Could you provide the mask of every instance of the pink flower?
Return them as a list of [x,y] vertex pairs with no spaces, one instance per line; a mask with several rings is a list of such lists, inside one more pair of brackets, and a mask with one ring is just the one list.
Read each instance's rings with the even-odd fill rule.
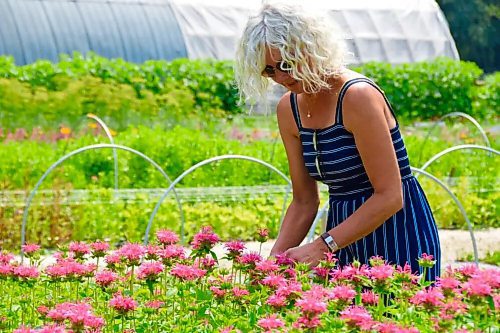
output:
[[297,319],[297,320],[293,325],[294,328],[302,329],[306,328],[307,329],[314,329],[320,326],[322,324],[321,323],[320,319],[316,316],[312,317],[302,316]]
[[9,264],[0,264],[0,277],[6,278],[11,276],[14,270],[14,266],[13,266]]
[[102,287],[107,287],[111,285],[112,283],[118,279],[118,275],[117,274],[113,272],[108,270],[103,270],[105,271],[97,272],[95,274],[95,283]]
[[279,319],[276,314],[272,314],[267,317],[258,320],[257,324],[263,329],[267,331],[269,331],[283,327],[284,327],[284,323],[283,320]]
[[256,265],[256,270],[264,273],[268,273],[276,271],[279,269],[279,265],[278,265],[274,262],[270,260],[265,260],[258,262]]
[[379,298],[379,296],[372,291],[365,291],[361,293],[362,301],[362,302],[367,305],[374,305],[378,304]]
[[40,333],[67,333],[66,327],[63,325],[50,324],[45,326],[44,326],[35,332]]
[[27,256],[33,254],[39,250],[40,248],[40,246],[36,244],[27,243],[22,246],[22,250]]
[[261,256],[257,253],[253,252],[249,252],[242,255],[238,258],[238,263],[242,264],[243,265],[245,269],[249,270],[251,269],[255,269],[257,263],[261,261],[262,261],[262,256]]
[[442,304],[444,297],[441,291],[437,288],[430,288],[427,290],[421,290],[416,293],[410,300],[411,303],[418,305],[422,305],[426,307],[436,307]]
[[104,326],[105,323],[103,318],[95,316],[92,312],[92,308],[89,304],[85,303],[72,303],[66,302],[55,305],[57,306],[48,312],[47,317],[55,321],[60,322],[65,320],[69,320],[72,326],[80,328],[87,327],[91,329],[90,331],[97,331]]
[[394,271],[394,267],[389,265],[382,264],[377,266],[371,267],[370,272],[371,277],[375,279],[376,280],[385,280],[393,276]]
[[327,307],[326,303],[322,301],[315,298],[302,298],[296,302],[296,306],[298,306],[307,317],[310,317],[318,315],[324,312],[326,312],[327,308]]
[[219,243],[219,238],[213,231],[212,227],[210,226],[206,226],[202,227],[201,232],[195,235],[193,240],[191,244],[194,250],[210,250],[218,241]]
[[262,243],[267,241],[269,236],[269,230],[266,228],[262,228],[258,230],[256,236],[256,241]]
[[334,287],[328,294],[328,298],[333,300],[337,299],[342,301],[345,302],[351,302],[354,298],[356,295],[356,291],[350,286],[339,285],[339,286]]
[[245,296],[249,295],[249,294],[248,290],[239,288],[240,287],[234,286],[232,290],[233,294],[235,297],[236,298],[241,298]]
[[185,250],[182,246],[176,245],[169,245],[164,248],[165,249],[161,249],[158,251],[158,255],[162,260],[163,264],[167,266],[170,266],[174,260],[184,259],[186,257]]
[[146,307],[150,309],[158,309],[164,305],[165,303],[165,302],[158,300],[152,300],[145,303],[145,307]]
[[10,253],[0,252],[0,265],[5,264],[9,264],[9,263],[13,258],[14,260],[14,255]]
[[159,251],[161,251],[162,248],[160,246],[156,245],[147,245],[145,249],[146,253],[145,258],[147,260],[157,260]]
[[287,304],[285,296],[275,294],[270,296],[266,302],[266,304],[268,304],[276,308],[279,308],[284,306]]
[[216,286],[211,286],[210,289],[216,298],[222,298],[226,295],[226,291]]
[[25,280],[38,278],[40,274],[37,268],[38,267],[30,266],[16,266],[18,267],[14,267],[13,274],[16,277]]
[[461,281],[459,281],[453,277],[437,277],[437,286],[441,287],[444,290],[453,290],[459,286],[460,282]]
[[117,252],[113,252],[108,254],[107,254],[104,259],[107,264],[108,268],[110,266],[114,266],[121,263],[121,257],[119,253]]
[[268,275],[263,279],[262,278],[261,284],[272,288],[277,288],[281,286],[286,285],[286,280],[282,275],[274,274],[276,273],[272,273]]
[[91,251],[90,247],[85,243],[83,242],[71,242],[69,245],[69,251],[74,253],[76,259],[77,258],[83,258],[83,256],[90,253]]
[[422,267],[431,268],[435,265],[436,260],[435,262],[433,255],[429,255],[425,253],[424,252],[418,260],[418,264]]
[[470,296],[487,296],[491,294],[492,290],[492,289],[489,285],[478,278],[471,278],[470,280],[465,283],[462,287],[463,290]]
[[[377,332],[382,333],[419,333],[419,330],[415,328],[403,328],[398,325],[394,323],[377,323],[373,325],[373,327]],[[456,330],[455,333],[457,332]]]
[[105,242],[101,242],[99,241],[90,244],[90,248],[92,249],[92,256],[96,258],[100,257],[104,257],[106,253],[109,249],[109,244]]
[[156,236],[159,242],[163,245],[171,245],[175,244],[179,242],[179,236],[174,232],[170,230],[162,229],[163,230],[159,230],[156,232]]
[[136,309],[137,305],[137,303],[133,298],[124,296],[117,292],[109,302],[109,305],[120,314],[123,315],[127,313]]
[[369,312],[364,308],[360,306],[353,306],[341,311],[340,318],[345,320],[348,326],[357,328],[365,330],[370,330],[373,324],[373,320]]
[[154,262],[145,262],[140,265],[138,272],[137,277],[142,280],[155,280],[157,279],[159,274],[163,272],[164,268],[164,265],[160,262],[152,261]]
[[131,243],[126,243],[117,251],[120,256],[126,260],[127,267],[128,266],[138,266],[140,261],[142,257],[145,253],[145,249],[141,244]]
[[206,272],[207,271],[192,266],[180,264],[177,264],[172,268],[170,273],[174,276],[182,280],[192,281],[193,280],[198,279],[204,276]]
[[245,250],[245,246],[243,242],[241,241],[232,241],[225,243],[225,245],[224,246],[228,252],[227,255],[228,259],[233,259],[239,257],[244,250]]

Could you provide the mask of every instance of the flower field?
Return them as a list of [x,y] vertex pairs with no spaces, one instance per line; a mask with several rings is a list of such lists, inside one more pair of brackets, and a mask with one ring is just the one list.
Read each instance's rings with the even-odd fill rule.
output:
[[[53,255],[56,259],[55,264],[43,264],[38,244],[26,244],[23,248],[25,257],[22,263],[11,254],[4,252],[0,254],[0,331],[21,333],[84,332],[341,332],[498,332],[498,318],[500,306],[500,269],[480,269],[470,265],[447,269],[437,281],[424,281],[425,270],[435,264],[432,256],[422,255],[419,261],[423,274],[414,274],[405,267],[396,267],[386,264],[382,258],[372,258],[370,267],[356,263],[340,268],[334,255],[330,255],[316,268],[290,262],[286,257],[264,258],[258,253],[248,251],[242,241],[229,241],[224,244],[225,256],[218,259],[212,248],[220,241],[211,227],[205,226],[194,236],[189,249],[178,244],[179,237],[170,230],[158,230],[154,244],[146,246],[128,242],[113,251],[106,242],[83,243],[73,242]],[[266,242],[267,230],[262,230],[256,236],[257,241]]]

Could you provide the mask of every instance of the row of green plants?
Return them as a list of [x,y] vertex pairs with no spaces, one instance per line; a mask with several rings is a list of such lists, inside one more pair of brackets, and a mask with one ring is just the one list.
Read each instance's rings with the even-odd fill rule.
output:
[[[266,130],[240,131],[234,128],[212,134],[204,130],[196,130],[178,126],[168,131],[157,128],[137,127],[118,133],[114,138],[115,143],[133,148],[148,156],[160,165],[172,180],[195,164],[212,157],[227,154],[234,154],[250,156],[268,162],[287,175],[288,166],[284,149],[277,132],[273,129]],[[80,134],[72,133],[50,140],[51,134],[41,131],[24,132],[17,136],[3,137],[0,159],[2,163],[0,170],[0,189],[31,189],[47,169],[61,157],[76,149],[89,145],[110,142],[103,134],[84,133]],[[114,186],[114,162],[111,148],[85,152],[70,158],[54,171],[42,185],[42,188],[52,188],[51,182],[68,185],[72,188],[81,189],[94,185],[110,188]],[[267,184],[285,184],[282,178],[264,167],[248,161],[232,160],[213,163],[199,169],[184,179],[179,185],[189,187],[216,186],[249,186]],[[498,172],[495,156],[482,151],[454,152],[440,159],[426,170],[443,179],[450,177],[475,177],[476,188],[487,190],[495,190]],[[415,133],[410,129],[404,136],[411,164],[416,167],[420,167],[435,154],[456,144],[474,143],[484,145],[480,136],[472,130],[462,126],[459,133],[462,138],[450,143],[447,138],[440,139],[438,133],[427,139],[420,133]],[[140,157],[118,149],[119,175],[119,188],[152,188],[169,185],[162,175],[146,161]],[[494,147],[499,145],[492,140]]]
[[[106,239],[115,244],[120,244],[126,241],[142,241],[150,218],[157,201],[138,198],[132,201],[113,198],[113,190],[99,190],[98,197],[91,197],[85,202],[68,204],[64,203],[68,192],[59,192],[52,201],[43,200],[42,195],[36,196],[30,208],[26,223],[26,231],[27,239],[39,243],[45,248],[53,248],[58,244],[66,244],[73,240],[86,241],[97,239]],[[185,221],[183,225],[178,205],[172,194],[163,202],[152,223],[152,231],[163,228],[170,228],[189,239],[202,224],[210,223],[223,240],[238,238],[247,241],[251,239],[254,230],[258,227],[268,227],[271,238],[277,238],[285,199],[291,200],[284,194],[262,194],[245,200],[237,198],[230,200],[218,201],[213,198],[197,201],[180,200]],[[473,224],[474,229],[489,228],[499,228],[499,210],[500,195],[496,192],[485,198],[475,193],[460,192],[456,194],[460,197],[469,218]],[[457,207],[447,194],[423,178],[422,185],[425,189],[439,229],[467,229],[467,224]],[[22,207],[0,207],[0,248],[12,250],[18,249],[21,241],[21,228],[24,211]],[[321,205],[326,203],[326,191]],[[48,204],[41,205],[41,200]]]
[[[380,257],[373,257],[366,263],[357,262],[341,267],[334,254],[327,253],[317,267],[296,263],[285,255],[264,259],[261,253],[247,249],[243,242],[235,240],[224,243],[224,255],[220,259],[213,249],[221,240],[210,226],[204,226],[192,239],[189,248],[179,246],[179,236],[170,230],[159,230],[153,243],[148,246],[128,242],[116,248],[105,242],[72,242],[53,255],[55,262],[40,266],[40,246],[33,243],[23,244],[24,262],[20,262],[10,253],[0,253],[0,330],[16,333],[40,333],[189,332],[377,332],[438,333],[497,332],[500,301],[499,269],[480,269],[471,264],[455,268],[448,267],[436,281],[426,280],[426,271],[437,264],[432,255],[422,253],[418,259],[419,270],[392,265]],[[268,237],[267,229],[257,232],[255,240],[262,244]]]
[[[203,116],[229,118],[247,110],[238,103],[238,91],[234,84],[232,62],[226,61],[177,59],[170,62],[155,60],[141,64],[129,63],[119,59],[107,59],[91,54],[86,57],[76,53],[71,56],[63,56],[57,64],[42,59],[30,65],[16,66],[13,57],[0,56],[0,127],[7,129],[22,127],[31,128],[36,126],[51,127],[62,123],[75,128],[87,113],[99,114],[112,126],[120,130],[130,125],[160,123],[165,127],[195,115],[203,120]],[[498,105],[500,86],[500,74],[494,73],[481,80],[482,70],[474,63],[458,61],[443,58],[430,62],[396,65],[384,63],[370,63],[354,68],[372,78],[380,85],[394,105],[399,117],[413,120],[435,118],[454,111],[466,112],[480,119],[494,119]]]

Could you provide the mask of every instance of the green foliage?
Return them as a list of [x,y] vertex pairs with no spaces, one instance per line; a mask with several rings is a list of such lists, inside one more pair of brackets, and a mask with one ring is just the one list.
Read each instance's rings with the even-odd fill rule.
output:
[[[173,61],[148,61],[142,64],[129,63],[121,59],[107,59],[91,54],[86,58],[76,52],[72,57],[62,56],[61,61],[56,64],[43,60],[24,66],[15,66],[12,57],[0,57],[0,127],[6,129],[42,127],[49,128],[64,124],[72,128],[77,127],[84,115],[94,113],[101,117],[115,129],[122,130],[128,126],[160,124],[167,129],[173,124],[203,124],[207,118],[228,119],[243,111],[238,105],[238,94],[233,78],[232,63],[227,61],[177,59]],[[475,86],[483,71],[473,63],[455,61],[443,58],[434,61],[393,66],[385,63],[370,63],[354,68],[375,80],[385,91],[400,119],[426,119],[438,117],[453,111],[462,111],[481,119],[495,117],[498,107],[498,74],[487,77],[483,85]],[[202,118],[197,122],[193,117]]]
[[434,61],[396,65],[377,63],[369,63],[354,69],[375,80],[384,91],[393,106],[398,117],[405,119],[428,119],[442,116],[451,112],[464,112],[482,118],[496,111],[492,110],[481,110],[473,109],[473,103],[476,83],[483,71],[473,63],[455,61],[445,58],[441,58]]
[[[87,111],[104,116],[117,113],[115,108],[117,103],[122,114],[127,113],[123,118],[128,119],[128,123],[117,120],[121,129],[127,124],[150,123],[153,115],[158,123],[172,117],[160,117],[165,114],[190,115],[194,114],[229,115],[240,113],[241,109],[237,105],[237,92],[233,80],[232,64],[227,61],[177,59],[173,61],[148,61],[140,65],[127,62],[122,59],[108,59],[92,54],[85,57],[75,52],[72,57],[62,55],[60,63],[55,64],[45,60],[40,60],[30,65],[15,67],[12,57],[0,57],[0,78],[13,79],[2,82],[4,88],[0,93],[2,98],[18,88],[22,91],[9,98],[10,102],[0,106],[0,118],[5,117],[4,127],[15,128],[19,121],[12,123],[10,118],[2,113],[14,114],[23,104],[27,119],[39,109],[37,97],[47,104],[41,106],[44,115],[49,112],[59,117],[51,120],[62,122],[67,118],[65,110],[69,109],[70,116],[80,116]],[[45,123],[37,123],[35,117],[34,121],[24,123],[24,128],[29,124],[41,126]],[[57,108],[61,103],[65,105],[63,109]],[[53,103],[56,108],[50,108]]]
[[445,0],[437,0],[449,23],[451,33],[455,40],[461,58],[467,60],[474,61],[487,72],[497,71],[499,69],[498,56],[498,20],[500,16],[500,6],[497,0],[477,0],[467,1]]
[[[148,222],[156,202],[130,202],[114,199],[112,190],[101,190],[95,194],[94,204],[67,205],[62,203],[63,195],[55,199],[53,204],[46,206],[37,204],[36,198],[30,210],[26,228],[28,242],[36,242],[47,248],[53,248],[58,244],[67,244],[71,241],[91,241],[104,238],[114,244],[120,244],[126,241],[142,242]],[[178,204],[172,199],[168,199],[163,202],[155,218],[150,235],[154,235],[156,230],[167,228],[184,235],[185,242],[189,242],[195,233],[204,225],[211,225],[216,233],[224,240],[237,239],[252,241],[255,233],[260,228],[268,228],[272,238],[277,237],[284,196],[263,195],[244,201],[208,202],[182,202],[182,208],[186,224],[182,226]],[[2,228],[0,228],[0,249],[16,250],[20,244],[22,215],[15,207],[0,208],[0,217]]]

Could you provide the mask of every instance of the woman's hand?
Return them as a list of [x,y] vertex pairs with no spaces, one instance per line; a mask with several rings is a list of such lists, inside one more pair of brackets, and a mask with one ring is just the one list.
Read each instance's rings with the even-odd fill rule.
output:
[[320,260],[324,259],[325,253],[329,251],[326,245],[323,240],[318,238],[314,242],[310,243],[297,247],[291,248],[284,252],[284,255],[296,262],[301,262],[306,263],[313,267],[317,266]]

